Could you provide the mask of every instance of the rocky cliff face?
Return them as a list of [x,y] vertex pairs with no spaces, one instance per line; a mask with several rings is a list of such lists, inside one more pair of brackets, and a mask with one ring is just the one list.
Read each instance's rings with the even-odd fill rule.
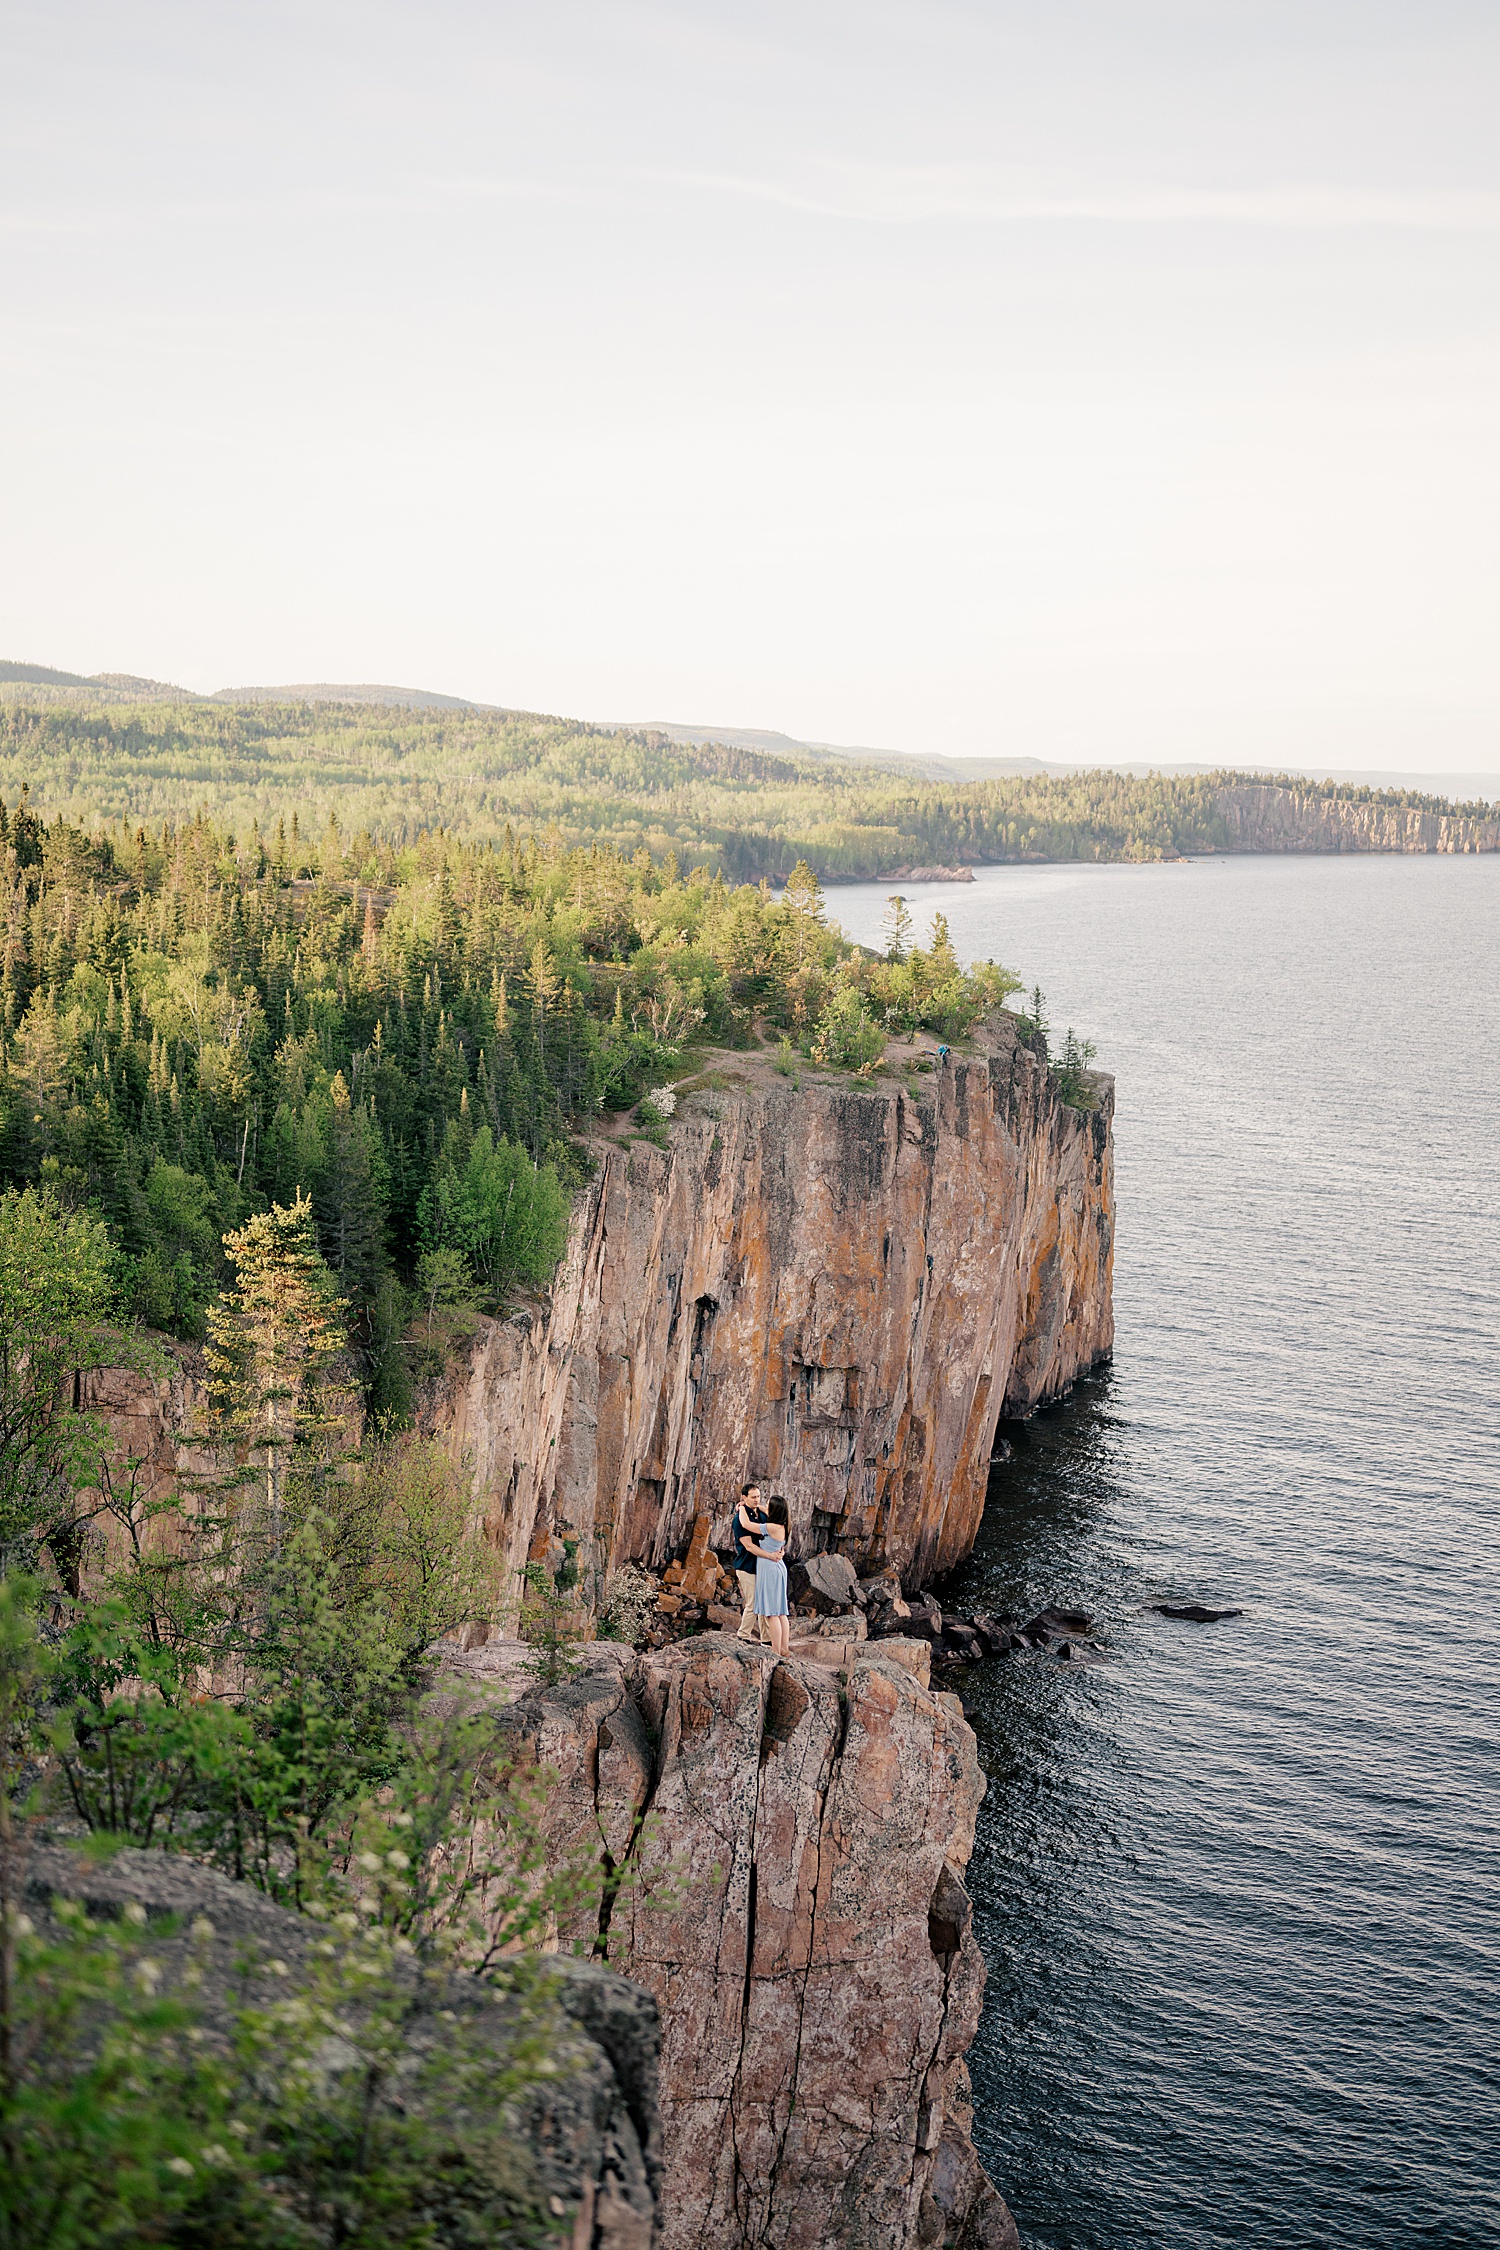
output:
[[966,1554],[979,1524],[997,1420],[1057,1396],[1111,1349],[1113,1206],[1110,1081],[1090,1114],[1063,1106],[1050,1073],[999,1016],[968,1053],[904,1084],[808,1074],[797,1089],[760,1056],[724,1055],[713,1086],[683,1097],[664,1146],[602,1144],[598,1173],[576,1206],[568,1250],[547,1305],[504,1321],[488,1321],[423,1400],[422,1421],[470,1463],[489,1534],[515,1573],[556,1532],[578,1539],[586,1585],[628,1558],[664,1563],[703,1511],[725,1537],[731,1498],[752,1474],[788,1495],[795,1548],[840,1547],[862,1570],[888,1564],[916,1583]]
[[[1012,2220],[972,2150],[966,2052],[977,2027],[985,1976],[963,1883],[982,1787],[973,1736],[954,1697],[930,1692],[919,1645],[878,1644],[845,1651],[842,1670],[709,1635],[642,1658],[595,1643],[588,1676],[512,1702],[508,1719],[525,1754],[559,1774],[547,1816],[558,1853],[589,1840],[608,1868],[633,1874],[603,1918],[615,1966],[652,1994],[660,2008],[664,2250],[918,2250],[1017,2250]],[[518,1685],[515,1643],[450,1656],[444,1686],[505,1696]],[[561,1936],[586,1941],[594,1929],[581,1923]]]
[[1215,793],[1215,808],[1226,825],[1231,850],[1257,852],[1302,852],[1467,853],[1500,851],[1500,818],[1436,813],[1367,799],[1329,798],[1288,786],[1244,784],[1223,787]]

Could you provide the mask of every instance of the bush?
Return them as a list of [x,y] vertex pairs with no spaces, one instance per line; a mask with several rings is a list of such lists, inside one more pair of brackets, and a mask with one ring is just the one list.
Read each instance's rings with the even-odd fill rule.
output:
[[654,1579],[639,1564],[629,1563],[622,1566],[608,1581],[599,1620],[601,1636],[633,1646],[643,1640],[647,1621],[654,1611],[659,1588]]
[[427,1251],[448,1250],[462,1256],[482,1291],[494,1301],[516,1286],[544,1288],[550,1281],[567,1242],[569,1202],[552,1163],[537,1165],[525,1150],[503,1137],[496,1143],[489,1126],[481,1126],[461,1162],[452,1161],[423,1192],[419,1205],[419,1223]]
[[868,1013],[862,994],[854,987],[845,985],[836,991],[817,1018],[808,1046],[813,1062],[848,1069],[867,1076],[879,1062],[885,1050],[886,1036]]
[[1097,1106],[1099,1092],[1092,1079],[1092,1067],[1097,1051],[1094,1042],[1080,1039],[1070,1027],[1066,1034],[1061,1055],[1053,1064],[1054,1079],[1064,1105],[1087,1112]]

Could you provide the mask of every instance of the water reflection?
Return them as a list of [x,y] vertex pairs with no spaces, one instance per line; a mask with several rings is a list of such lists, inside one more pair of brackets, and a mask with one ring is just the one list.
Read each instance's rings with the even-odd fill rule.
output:
[[[977,1550],[942,1591],[953,1607],[1026,1617],[1048,1604],[1086,1608],[1113,1657],[1110,1666],[1074,1670],[1039,1653],[969,1668],[958,1680],[988,1779],[970,1875],[978,1937],[991,1972],[984,2018],[971,2060],[976,2086],[976,2139],[1031,2242],[1071,2248],[1076,2238],[1058,2214],[1088,2208],[1099,2219],[1099,2152],[1089,2088],[1110,2057],[1100,2049],[1100,2027],[1130,2004],[1121,1976],[1116,1911],[1123,1876],[1134,1871],[1133,1814],[1138,1795],[1121,1726],[1119,1656],[1150,1583],[1120,1535],[1124,1434],[1108,1372],[1080,1385],[1069,1402],[1000,1432],[1013,1451],[993,1472]],[[1077,2243],[1108,2241],[1091,2225]]]

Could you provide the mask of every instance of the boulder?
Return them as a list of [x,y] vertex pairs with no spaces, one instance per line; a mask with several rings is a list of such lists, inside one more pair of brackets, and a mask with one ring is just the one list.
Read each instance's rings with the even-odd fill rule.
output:
[[717,1598],[721,1574],[719,1558],[710,1545],[711,1518],[701,1512],[695,1518],[687,1556],[682,1565],[680,1578],[677,1583],[681,1592],[692,1601],[704,1604]]
[[1071,1634],[1084,1633],[1090,1629],[1093,1621],[1090,1614],[1078,1609],[1049,1608],[1040,1613],[1040,1619],[1056,1631]]
[[790,1566],[789,1577],[791,1597],[798,1605],[809,1605],[821,1615],[829,1615],[857,1606],[858,1582],[853,1566],[846,1557],[835,1553],[813,1555]]
[[866,1606],[893,1607],[899,1608],[901,1614],[906,1614],[900,1579],[894,1572],[886,1571],[863,1578],[858,1581],[858,1596]]
[[985,1654],[991,1657],[1009,1652],[1015,1645],[1020,1645],[1016,1621],[1008,1619],[998,1619],[988,1613],[977,1613],[970,1622],[979,1639]]
[[856,1609],[845,1613],[838,1613],[798,1622],[797,1635],[811,1641],[823,1639],[863,1642],[870,1636],[866,1615],[861,1611]]

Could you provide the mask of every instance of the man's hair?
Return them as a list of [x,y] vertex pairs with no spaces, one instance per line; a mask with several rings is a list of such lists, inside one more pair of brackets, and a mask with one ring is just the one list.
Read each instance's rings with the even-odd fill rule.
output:
[[760,1489],[758,1483],[753,1480],[742,1485],[741,1496],[742,1500],[749,1497],[753,1493]]
[[788,1504],[782,1496],[774,1494],[767,1504],[767,1513],[770,1521],[784,1527],[789,1527],[789,1513]]

